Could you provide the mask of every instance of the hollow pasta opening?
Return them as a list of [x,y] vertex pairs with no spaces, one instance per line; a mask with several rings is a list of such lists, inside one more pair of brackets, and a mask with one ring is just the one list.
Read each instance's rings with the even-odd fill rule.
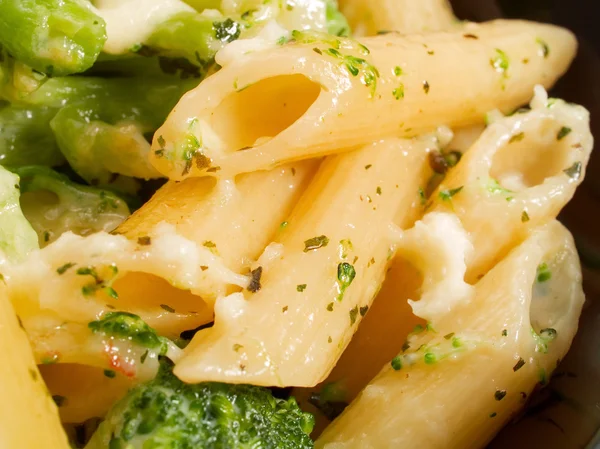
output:
[[144,311],[144,317],[148,324],[164,335],[177,338],[181,331],[195,328],[214,320],[212,311],[201,298],[186,290],[182,290],[172,286],[164,279],[150,274],[137,272],[130,272],[113,283],[113,287],[119,296],[118,303],[113,302],[114,306],[121,310],[126,310],[134,313],[138,310]]
[[262,80],[248,86],[238,86],[238,91],[230,95],[211,113],[210,120],[211,127],[224,144],[225,148],[239,150],[260,144],[262,140],[274,137],[288,128],[304,115],[320,94],[321,86],[302,75],[283,75]]
[[499,182],[503,188],[517,192],[542,184],[544,180],[560,173],[568,165],[569,147],[557,140],[557,124],[555,120],[545,119],[532,130],[526,130],[513,134],[509,142],[497,151],[493,159],[490,175]]

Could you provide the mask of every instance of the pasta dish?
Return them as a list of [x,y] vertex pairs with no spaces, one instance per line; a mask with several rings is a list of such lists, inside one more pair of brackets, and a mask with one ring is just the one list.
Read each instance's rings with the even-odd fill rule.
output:
[[372,448],[481,449],[546,385],[573,341],[584,301],[581,270],[573,237],[556,218],[583,180],[593,144],[587,109],[547,94],[575,58],[578,43],[570,31],[553,25],[517,20],[477,23],[458,21],[446,0],[248,0],[0,0],[0,392],[6,405],[0,407],[0,449]]

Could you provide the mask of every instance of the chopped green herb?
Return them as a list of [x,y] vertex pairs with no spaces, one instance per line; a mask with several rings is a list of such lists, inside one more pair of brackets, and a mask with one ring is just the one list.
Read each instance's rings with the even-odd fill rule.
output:
[[424,191],[423,188],[419,187],[418,192],[418,194],[420,199],[420,203],[423,207],[426,203],[426,196]]
[[100,333],[108,337],[128,340],[136,344],[149,349],[159,349],[160,355],[164,355],[167,351],[168,347],[167,340],[157,335],[156,331],[146,324],[139,316],[125,312],[108,312],[99,320],[88,323],[88,328],[95,333]]
[[337,298],[338,301],[342,301],[345,291],[352,283],[356,275],[355,269],[350,263],[343,262],[338,265],[337,274],[339,294]]
[[552,274],[547,264],[545,263],[541,263],[537,268],[536,279],[538,283],[543,283],[548,281],[552,278]]
[[329,242],[329,238],[324,235],[323,235],[309,239],[304,242],[305,247],[304,250],[305,253],[311,251],[319,249],[327,246]]
[[523,140],[525,136],[525,134],[524,132],[520,132],[520,133],[514,135],[510,138],[509,143],[511,143],[518,142]]
[[556,337],[557,336],[557,332],[555,329],[551,328],[545,328],[540,331],[540,337],[546,341],[549,342],[553,341]]
[[502,332],[502,336],[504,337],[508,336],[508,333],[507,329],[504,329]]
[[360,307],[359,312],[362,318],[363,317],[364,317],[368,311],[370,306],[366,305],[362,307]]
[[149,350],[146,350],[142,355],[140,358],[140,363],[143,364],[144,364],[149,354]]
[[210,241],[205,241],[204,243],[203,241],[203,246],[209,248],[216,248],[216,244],[214,242]]
[[346,240],[341,240],[340,243],[339,255],[341,259],[346,259],[348,256],[349,252],[353,250],[353,245],[350,239],[344,239]]
[[548,44],[540,38],[538,37],[536,40],[536,42],[541,46],[542,56],[547,59],[550,53],[550,48]]
[[358,311],[358,306],[355,306],[354,308],[349,311],[349,314],[351,325],[354,325],[357,319]]
[[404,98],[405,94],[404,88],[404,84],[402,83],[400,83],[398,87],[394,89],[393,89],[392,93],[396,100],[398,100],[402,98]]
[[397,356],[392,359],[391,364],[392,368],[396,371],[397,371],[401,370],[402,366],[402,358],[399,356]]
[[427,80],[423,81],[423,89],[426,95],[427,94],[428,94],[430,90],[430,85]]
[[297,288],[297,292],[302,292],[306,289],[307,285],[308,284],[299,284],[298,286],[297,284],[296,290]]
[[109,378],[115,378],[116,376],[116,372],[112,370],[106,369],[104,371],[104,376],[108,377]]
[[539,384],[543,386],[547,385],[548,381],[548,378],[546,370],[544,368],[540,368],[538,374]]
[[497,72],[502,73],[505,77],[510,65],[510,61],[506,53],[500,49],[496,49],[495,52],[496,52],[495,56],[490,59],[490,64]]
[[498,413],[494,412],[490,414],[489,417],[492,418],[496,417],[498,415],[496,414]]
[[576,162],[570,167],[562,171],[566,174],[572,179],[574,180],[578,180],[580,178],[581,174],[582,167],[582,163],[578,161],[579,162]]
[[430,352],[429,352],[424,355],[424,362],[427,364],[433,364],[437,362],[437,356],[434,354]]
[[57,395],[53,395],[52,398],[55,403],[57,407],[61,407],[65,404],[67,399],[65,396]]
[[513,371],[516,372],[524,366],[526,362],[525,361],[523,358],[519,358],[518,362],[517,362],[513,368]]
[[401,76],[403,73],[403,71],[401,67],[399,66],[397,66],[393,69],[394,75],[399,76]]
[[572,129],[568,127],[563,126],[559,131],[557,134],[557,140],[561,140],[567,136],[572,132]]
[[285,221],[280,224],[280,229],[284,229],[288,226],[289,222],[287,221]]
[[282,309],[282,313],[284,313],[288,311],[288,306],[284,306]]
[[527,211],[524,210],[522,213],[521,217],[521,221],[524,223],[530,221],[530,218],[527,212]]
[[243,345],[236,343],[234,343],[232,349],[233,347],[233,351],[237,352],[244,347]]
[[515,193],[505,188],[496,180],[492,178],[490,178],[490,180],[488,184],[487,189],[490,193],[496,194],[497,193],[506,194],[510,194]]
[[42,360],[42,364],[47,365],[58,363],[59,359],[59,358],[58,354],[52,354],[52,355],[45,357]]
[[147,246],[151,245],[151,237],[147,236],[141,236],[143,237],[139,237],[137,240],[138,245],[143,246]]
[[56,270],[59,275],[61,275],[71,268],[77,264],[71,262],[63,265]]
[[507,394],[506,390],[496,390],[494,397],[496,401],[501,401],[506,395]]
[[382,194],[382,190],[381,187],[378,186],[376,189],[376,193],[377,195],[381,195]]
[[444,339],[449,340],[454,337],[455,333],[453,331],[452,333],[446,334],[444,337]]
[[365,170],[367,170],[371,168],[372,166],[372,164],[369,164],[365,166]]
[[255,293],[259,291],[262,287],[261,283],[261,279],[263,271],[263,267],[259,265],[259,267],[251,271],[251,279],[249,284],[247,288],[247,290],[253,293]]
[[164,310],[170,313],[175,313],[175,309],[165,304],[161,304],[160,307]]
[[333,311],[334,305],[334,303],[332,302],[327,305],[327,310],[329,311]]
[[462,347],[462,341],[457,337],[453,337],[452,340],[452,345],[454,348],[458,348]]
[[440,191],[438,195],[441,200],[446,201],[451,201],[452,197],[453,197],[457,194],[463,190],[464,186],[460,186],[460,187],[452,189],[445,189]]

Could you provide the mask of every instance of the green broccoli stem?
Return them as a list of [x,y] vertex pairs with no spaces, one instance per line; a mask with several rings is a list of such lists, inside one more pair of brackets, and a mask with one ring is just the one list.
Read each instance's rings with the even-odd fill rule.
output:
[[306,449],[314,447],[309,435],[315,425],[313,415],[302,412],[293,397],[287,400],[275,398],[268,388],[245,385],[232,385],[219,383],[185,384],[173,375],[171,363],[163,360],[158,376],[152,381],[135,387],[113,407],[88,444],[85,449],[141,449],[145,448],[218,449],[230,448],[245,449],[255,448],[270,449]]
[[0,5],[0,42],[14,58],[43,73],[53,76],[62,76],[81,72],[91,67],[101,51],[106,40],[105,23],[92,9],[90,3],[83,0],[1,0]]
[[19,200],[20,195],[19,186],[19,177],[0,166],[0,258],[6,258],[11,262],[17,262],[23,259],[32,251],[38,248],[37,237],[35,232],[21,211]]
[[193,12],[182,12],[168,19],[159,25],[148,39],[132,50],[144,55],[156,55],[173,59],[183,68],[187,67],[183,60],[195,67],[205,70],[212,62],[216,53],[226,44],[239,38],[242,28],[240,24],[228,18],[216,20]]
[[0,108],[0,163],[7,166],[16,167],[34,164],[48,166],[58,166],[66,161],[59,149],[50,125],[50,121],[56,114],[58,109],[42,106],[23,107],[8,105]]
[[[154,132],[161,124],[182,95],[197,84],[197,79],[181,81],[171,80],[168,84],[163,80],[137,80],[134,84],[128,79],[96,79],[86,78],[84,83],[76,87],[51,90],[44,94],[52,80],[45,84],[35,95],[33,102],[37,100],[55,105],[66,102],[50,123],[59,148],[73,169],[90,184],[109,188],[114,173],[130,177],[149,179],[156,178],[160,176],[148,161],[150,146],[148,142]],[[80,94],[74,97],[82,99],[73,103],[69,97],[77,90]]]
[[[21,205],[25,216],[37,233],[40,246],[44,246],[55,240],[66,231],[71,231],[77,234],[84,235],[101,231],[109,232],[113,230],[129,216],[129,209],[125,201],[112,192],[78,184],[73,182],[66,176],[58,173],[48,167],[38,166],[27,166],[10,169],[20,177]],[[48,196],[48,192],[53,193],[55,196]]]

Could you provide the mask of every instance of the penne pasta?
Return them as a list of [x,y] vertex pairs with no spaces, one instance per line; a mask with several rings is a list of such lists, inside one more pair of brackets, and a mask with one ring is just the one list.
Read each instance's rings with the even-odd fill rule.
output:
[[593,139],[589,126],[589,114],[584,108],[553,99],[548,99],[544,89],[538,87],[529,112],[518,113],[510,117],[500,118],[489,126],[456,167],[452,169],[433,195],[427,208],[434,210],[450,210],[457,214],[465,228],[469,232],[476,250],[468,264],[467,280],[473,282],[485,273],[513,247],[523,239],[530,230],[555,218],[572,197],[585,175],[585,171],[593,146]]
[[370,36],[392,31],[396,31],[406,34],[410,34],[430,31],[447,30],[452,23],[457,23],[448,0],[380,0],[376,1],[362,0],[340,0],[340,7],[349,22],[355,36]]
[[[426,209],[454,212],[461,221],[475,247],[467,263],[467,279],[472,282],[488,270],[509,251],[528,235],[530,230],[555,218],[574,193],[576,188],[582,181],[593,144],[587,112],[579,107],[552,100],[550,109],[545,91],[538,90],[530,112],[525,112],[509,117],[500,117],[482,134],[454,168],[450,169],[442,184],[432,196]],[[325,384],[335,383],[343,386],[346,401],[351,401],[389,358],[389,352],[398,352],[402,346],[405,333],[397,331],[398,327],[417,324],[417,318],[405,311],[402,315],[390,316],[384,310],[397,306],[378,304],[379,296],[363,325],[374,324],[358,331]],[[472,141],[479,131],[479,126],[460,130],[445,151],[446,155]],[[401,286],[418,280],[401,256],[396,269],[388,273],[388,277],[397,277]],[[511,192],[496,180],[507,177],[530,183]],[[393,300],[399,301],[420,296],[414,290],[399,289]],[[566,173],[573,164],[581,164],[580,173],[573,177]],[[558,133],[565,127],[572,131],[558,141]],[[444,177],[439,173],[430,178],[439,182]],[[373,363],[364,363],[365,352]],[[392,301],[383,295],[381,300],[388,304]],[[302,392],[299,397],[305,397],[312,392]],[[535,183],[530,181],[532,176],[539,176]],[[414,305],[418,312],[419,302]]]
[[[328,427],[316,443],[316,448],[392,448],[406,446],[436,448],[482,448],[494,435],[524,404],[536,385],[545,385],[551,373],[570,346],[584,301],[579,263],[572,238],[562,225],[552,222],[533,231],[529,237],[494,268],[474,288],[464,284],[462,297],[456,296],[449,309],[440,308],[445,292],[457,292],[441,286],[459,287],[462,280],[458,272],[444,276],[439,270],[440,256],[448,262],[455,258],[453,244],[448,242],[442,230],[447,230],[451,222],[456,231],[461,231],[460,223],[449,215],[434,213],[424,219],[425,234],[416,228],[415,239],[426,235],[438,242],[439,252],[420,253],[417,263],[432,270],[434,282],[426,286],[422,300],[422,316],[430,321],[428,328],[410,338],[406,350],[392,360],[334,423]],[[442,229],[435,225],[436,221],[446,222]],[[419,240],[414,240],[412,247],[419,246]],[[468,242],[467,234],[463,232],[463,241]],[[464,260],[461,268],[464,275],[466,265]],[[460,255],[468,259],[464,251]]]
[[60,423],[56,406],[49,394],[36,366],[24,332],[19,327],[19,322],[7,298],[4,285],[0,283],[0,350],[3,355],[3,359],[0,365],[0,393],[7,406],[0,407],[0,448],[31,448],[66,449],[70,447]]
[[[267,172],[255,173],[240,177],[236,182],[226,181],[219,184],[210,179],[191,179],[181,183],[169,182],[156,193],[154,197],[118,228],[116,232],[134,240],[147,235],[158,225],[163,222],[173,225],[180,235],[200,245],[209,245],[228,268],[237,273],[248,271],[251,265],[277,233],[281,224],[286,218],[317,169],[319,160],[292,164]],[[200,292],[207,303],[212,304],[215,296],[227,290],[226,285],[216,289],[209,285]],[[123,279],[121,283],[127,283],[127,279]]]
[[[576,41],[570,32],[553,26],[515,21],[497,21],[481,25],[467,24],[458,31],[404,37],[392,34],[355,41],[312,33],[293,33],[294,42],[281,47],[242,55],[185,95],[156,134],[153,144],[152,162],[161,173],[177,181],[187,177],[209,175],[229,178],[239,173],[269,168],[282,163],[337,152],[364,144],[387,135],[411,136],[434,129],[441,124],[453,127],[479,123],[486,112],[495,108],[508,112],[526,102],[535,83],[551,86],[568,67],[575,53]],[[454,101],[457,89],[462,91],[461,102]]]
[[418,213],[417,198],[412,191],[425,173],[426,150],[437,146],[434,139],[406,140],[391,139],[373,144],[359,151],[327,159],[321,167],[315,179],[288,220],[288,224],[278,241],[281,246],[281,256],[264,267],[256,293],[237,294],[218,300],[215,306],[215,326],[198,333],[175,368],[176,375],[186,382],[219,381],[281,386],[313,386],[328,374],[347,345],[381,285],[389,259],[393,253],[392,223],[402,227],[411,223]]

